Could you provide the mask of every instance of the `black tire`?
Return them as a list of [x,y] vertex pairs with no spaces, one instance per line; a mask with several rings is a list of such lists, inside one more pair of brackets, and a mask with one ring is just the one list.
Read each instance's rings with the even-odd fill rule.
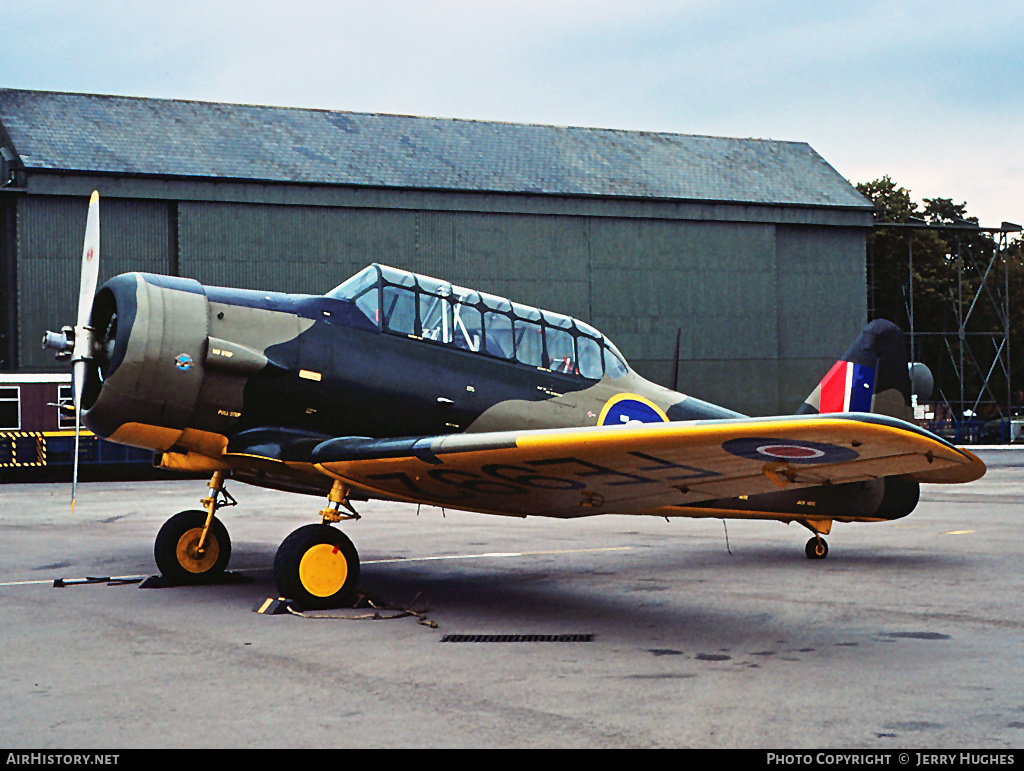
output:
[[828,554],[828,546],[826,541],[822,538],[815,537],[810,539],[805,546],[805,553],[808,559],[817,560],[825,559]]
[[350,606],[356,601],[360,570],[359,558],[354,546],[344,533],[326,524],[311,524],[297,529],[284,540],[276,553],[273,572],[279,594],[305,609],[320,609]]
[[199,510],[182,511],[173,516],[161,528],[155,540],[154,554],[158,569],[164,578],[176,584],[192,584],[208,582],[219,578],[224,572],[230,559],[231,545],[227,530],[216,517],[212,520],[201,556],[195,552],[207,517],[207,512]]

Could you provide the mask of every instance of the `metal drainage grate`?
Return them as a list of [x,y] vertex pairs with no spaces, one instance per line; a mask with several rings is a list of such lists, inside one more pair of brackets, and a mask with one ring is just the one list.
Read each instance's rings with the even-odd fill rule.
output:
[[571,643],[580,642],[591,642],[595,634],[450,634],[444,636],[440,642],[457,643],[513,643],[536,642]]

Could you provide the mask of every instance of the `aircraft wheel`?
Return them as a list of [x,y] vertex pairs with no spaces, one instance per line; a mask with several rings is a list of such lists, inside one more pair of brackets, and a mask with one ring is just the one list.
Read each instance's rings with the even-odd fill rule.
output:
[[198,510],[182,511],[171,518],[161,527],[156,538],[154,549],[155,560],[162,575],[167,579],[178,584],[192,584],[207,581],[223,573],[230,559],[231,545],[227,530],[216,517],[212,520],[202,552],[198,551],[199,542],[208,512]]
[[355,601],[360,571],[359,557],[354,546],[344,533],[326,524],[310,524],[297,529],[284,540],[276,553],[273,572],[276,585],[280,594],[306,609],[321,609],[350,605]]
[[828,546],[826,540],[816,537],[810,539],[805,546],[805,553],[808,559],[816,560],[825,559],[828,553]]

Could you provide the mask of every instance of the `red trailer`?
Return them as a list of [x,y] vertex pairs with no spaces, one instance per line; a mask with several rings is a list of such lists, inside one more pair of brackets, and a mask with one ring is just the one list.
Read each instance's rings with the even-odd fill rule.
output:
[[[71,374],[20,374],[0,373],[0,481],[23,481],[71,478],[75,437]],[[80,465],[83,479],[138,477],[152,468],[152,451],[133,448],[104,441],[83,427],[80,437]]]

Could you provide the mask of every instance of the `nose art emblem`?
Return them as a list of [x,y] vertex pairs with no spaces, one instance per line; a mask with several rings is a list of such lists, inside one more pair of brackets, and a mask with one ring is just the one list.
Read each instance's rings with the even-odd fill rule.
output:
[[179,370],[184,372],[189,370],[193,365],[192,359],[187,353],[183,353],[174,358],[175,364]]

